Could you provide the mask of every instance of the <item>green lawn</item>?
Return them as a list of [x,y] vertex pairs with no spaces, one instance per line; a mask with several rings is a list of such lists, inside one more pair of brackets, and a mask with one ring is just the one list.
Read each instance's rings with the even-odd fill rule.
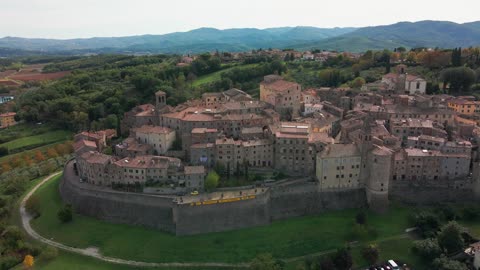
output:
[[1,144],[0,143],[0,147],[7,147],[11,151],[19,148],[23,148],[31,146],[38,146],[50,144],[57,142],[66,140],[71,139],[72,134],[70,131],[60,130],[55,131],[51,131],[37,135],[23,137]]
[[[329,212],[319,216],[295,218],[284,221],[276,221],[270,226],[259,227],[233,231],[192,236],[185,236],[179,237],[158,231],[135,226],[112,224],[87,217],[75,215],[74,221],[68,224],[61,224],[57,219],[56,214],[61,205],[61,200],[57,190],[59,178],[51,181],[39,189],[36,194],[40,199],[42,216],[32,222],[33,228],[42,235],[71,246],[83,248],[93,246],[98,247],[103,254],[109,256],[151,262],[186,262],[191,261],[248,262],[259,253],[269,252],[278,258],[288,258],[337,248],[343,246],[348,240],[357,210],[349,210]],[[391,211],[385,215],[368,214],[369,225],[377,228],[379,239],[401,234],[408,227],[407,218],[410,210],[400,207],[392,207]],[[376,240],[371,237],[367,241]]]
[[[200,268],[202,267],[194,268],[161,268],[139,267],[127,266],[104,262],[96,259],[80,255],[62,251],[59,251],[59,256],[52,260],[47,261],[41,258],[35,262],[34,269],[39,270],[139,270],[143,269],[148,270],[181,270],[208,270],[213,269],[222,270],[222,268]],[[13,269],[17,270],[21,270],[24,268],[20,265]],[[232,268],[228,268],[228,270],[232,270]]]

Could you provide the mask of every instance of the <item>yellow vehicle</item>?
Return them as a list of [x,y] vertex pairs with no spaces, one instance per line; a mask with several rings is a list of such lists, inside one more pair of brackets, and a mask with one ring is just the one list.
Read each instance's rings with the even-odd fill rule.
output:
[[200,193],[197,191],[193,191],[189,194],[193,195],[197,195]]

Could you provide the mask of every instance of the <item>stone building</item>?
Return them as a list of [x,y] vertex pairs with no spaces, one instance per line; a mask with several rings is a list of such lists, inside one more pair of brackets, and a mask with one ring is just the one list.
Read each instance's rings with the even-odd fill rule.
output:
[[10,112],[6,113],[0,114],[0,128],[4,128],[15,125],[18,123],[15,120],[16,113],[14,112]]
[[356,144],[332,144],[327,146],[325,150],[317,154],[316,171],[316,177],[320,184],[321,189],[356,188],[361,187],[360,178],[361,155]]
[[285,81],[281,76],[275,75],[269,75],[264,77],[264,81],[260,83],[260,100],[268,103],[273,105],[274,109],[281,114],[283,118],[294,117],[299,115],[300,111],[300,106],[302,98],[301,86],[297,83]]
[[132,134],[137,141],[143,144],[149,145],[153,147],[154,153],[155,155],[159,155],[164,154],[172,147],[176,137],[175,131],[171,129],[165,127],[157,126],[143,126],[141,127],[132,129]]
[[137,139],[133,137],[129,137],[120,143],[115,145],[114,151],[115,155],[121,158],[130,157],[134,157],[144,155],[153,155],[154,153],[154,149],[152,145],[140,143]]
[[460,153],[443,153],[437,150],[431,150],[415,148],[408,148],[400,151],[395,154],[395,158],[394,169],[392,179],[395,180],[409,180],[413,181],[432,180],[450,180],[464,177],[469,174],[471,158],[470,154]]
[[121,121],[121,132],[124,136],[128,135],[131,128],[140,127],[146,125],[154,125],[158,124],[158,117],[154,105],[148,104],[145,104],[137,106],[128,112],[124,113],[124,117]]
[[315,158],[317,153],[317,149],[315,143],[315,138],[309,124],[292,122],[283,122],[276,126],[271,126],[271,131],[275,139],[275,169],[297,175],[311,175],[315,170]]
[[79,175],[81,180],[91,184],[98,185],[110,186],[110,176],[108,166],[114,162],[112,156],[107,155],[94,151],[89,151],[79,155],[77,154],[76,162]]
[[420,77],[408,74],[405,65],[400,65],[396,67],[396,72],[387,74],[382,77],[382,83],[388,84],[388,89],[393,91],[398,94],[411,94],[409,95],[418,94],[426,94],[426,88],[427,84],[426,80]]

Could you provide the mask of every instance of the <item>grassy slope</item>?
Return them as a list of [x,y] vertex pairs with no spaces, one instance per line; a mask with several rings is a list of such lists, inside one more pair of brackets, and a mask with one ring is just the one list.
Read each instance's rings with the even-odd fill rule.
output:
[[12,150],[33,145],[44,145],[66,140],[71,138],[72,133],[68,131],[60,130],[52,131],[37,135],[29,136],[16,139],[5,143],[0,145],[0,147],[6,147],[10,150]]
[[[236,231],[192,236],[177,237],[154,230],[125,225],[111,224],[86,217],[75,215],[73,223],[67,224],[61,224],[57,219],[56,214],[61,204],[61,200],[57,191],[58,179],[48,183],[39,190],[37,194],[41,199],[42,216],[32,222],[33,228],[42,235],[70,245],[82,248],[92,246],[99,247],[104,255],[136,260],[162,262],[181,261],[205,261],[238,262],[250,261],[257,253],[270,252],[276,257],[281,258],[293,257],[340,247],[346,244],[356,211],[349,210],[326,213],[320,216],[296,218],[285,221],[278,221],[269,226],[245,229]],[[407,225],[408,210],[404,208],[396,208],[383,217],[369,213],[369,223],[378,229],[378,239],[395,235],[402,234]]]
[[[39,270],[94,270],[143,270],[141,269],[149,270],[158,269],[167,270],[167,268],[134,267],[114,264],[105,262],[91,258],[76,254],[60,251],[58,257],[51,261],[47,261],[40,259],[35,265],[34,269]],[[186,270],[208,270],[212,269],[212,268],[202,268],[168,268],[168,270],[173,270],[177,269]],[[20,266],[18,266],[14,269],[19,270],[24,269]],[[213,268],[214,269],[221,270],[221,268]],[[232,267],[227,269],[232,270]]]

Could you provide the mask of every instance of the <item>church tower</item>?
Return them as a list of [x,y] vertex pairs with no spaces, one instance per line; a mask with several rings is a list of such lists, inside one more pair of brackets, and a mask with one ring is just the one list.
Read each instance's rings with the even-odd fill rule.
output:
[[166,105],[166,93],[162,91],[159,91],[155,93],[156,101],[156,105],[155,107],[157,112],[160,112]]

